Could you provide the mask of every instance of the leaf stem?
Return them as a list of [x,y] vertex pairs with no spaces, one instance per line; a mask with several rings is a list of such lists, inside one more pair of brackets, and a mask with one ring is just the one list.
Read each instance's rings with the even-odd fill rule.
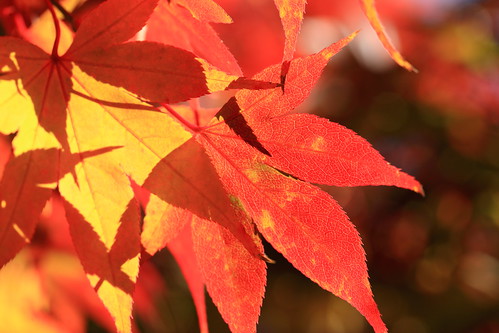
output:
[[190,122],[186,120],[169,105],[167,104],[161,103],[161,106],[165,108],[168,112],[185,126],[193,132],[198,133],[204,130],[205,128],[204,126],[200,126],[193,124]]
[[60,24],[58,19],[53,5],[51,1],[49,0],[45,0],[45,1],[50,12],[54,22],[55,32],[55,38],[53,47],[52,52],[52,58],[53,60],[57,60],[60,58],[58,52],[61,34]]
[[57,0],[51,0],[51,2],[56,9],[63,15],[63,20],[70,25],[71,29],[75,32],[76,32],[76,26],[72,16],[71,15]]
[[200,124],[199,108],[200,106],[199,100],[200,99],[197,98],[189,100],[189,104],[194,114],[196,125],[199,126]]

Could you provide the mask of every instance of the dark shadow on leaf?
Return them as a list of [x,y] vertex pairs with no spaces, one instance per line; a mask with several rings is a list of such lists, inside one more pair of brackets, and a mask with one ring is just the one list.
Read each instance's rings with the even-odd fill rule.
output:
[[211,219],[215,216],[227,217],[226,210],[226,206],[218,200],[226,194],[217,174],[202,146],[195,139],[191,139],[161,160],[154,168],[145,182],[142,186],[165,201],[174,206],[186,209],[205,219]]
[[72,238],[74,245],[84,269],[87,274],[95,275],[100,279],[92,286],[97,291],[104,281],[120,289],[129,295],[133,294],[134,286],[134,282],[122,269],[123,264],[139,255],[140,251],[139,226],[139,211],[134,199],[130,202],[121,218],[121,224],[119,228],[112,248],[108,251],[100,237],[94,230],[89,222],[68,202],[64,199],[64,204]]
[[79,154],[72,154],[71,163],[64,165],[64,169],[59,169],[60,150],[55,148],[32,150],[10,159],[5,169],[3,178],[0,182],[0,222],[0,247],[5,250],[0,251],[0,266],[11,260],[22,247],[29,242],[34,232],[40,214],[46,202],[55,188],[59,179],[67,173],[74,173],[74,167],[84,159],[109,152],[120,147],[105,147],[100,149],[83,152]]
[[0,55],[0,68],[3,68],[3,70],[0,74],[1,79],[4,80],[19,79],[18,71],[16,66],[13,61],[9,57]]
[[96,156],[110,152],[116,149],[122,148],[124,146],[108,146],[110,147],[105,147],[93,150],[81,152],[82,153],[77,153],[82,159],[89,158],[95,156]]
[[226,90],[235,89],[241,89],[260,90],[271,89],[276,88],[281,86],[281,84],[279,83],[275,83],[266,81],[256,80],[244,77],[240,77],[229,84],[229,85],[226,89]]
[[265,164],[275,170],[284,176],[287,177],[304,182],[303,180],[291,174],[281,170],[269,164]]
[[[61,165],[59,178],[62,178],[65,174],[69,173],[72,175],[75,182],[78,186],[78,181],[74,169],[78,163],[81,163],[84,159],[89,158],[110,152],[116,149],[122,148],[122,146],[108,146],[110,147],[105,147],[94,150],[87,151],[76,153],[68,154],[64,156],[63,163],[57,163]],[[60,153],[65,154],[65,151]]]
[[154,168],[144,183],[143,187],[171,205],[190,212],[201,218],[216,222],[229,230],[242,242],[249,252],[257,256],[261,254],[255,243],[251,233],[251,221],[247,216],[242,207],[234,204],[230,199],[221,182],[217,173],[203,147],[194,139],[190,139],[160,161]]
[[285,84],[288,72],[289,72],[290,64],[292,62],[288,61],[286,61],[282,63],[281,69],[281,73],[280,77],[281,83],[280,85],[283,93],[285,92]]
[[7,77],[9,75],[17,73],[14,71],[6,71],[4,72],[0,72],[0,76],[4,76]]
[[270,152],[261,144],[251,128],[242,114],[239,106],[235,97],[231,97],[225,104],[216,115],[217,118],[222,117],[227,125],[241,138],[247,143],[261,152],[267,156],[271,156]]
[[203,67],[200,62],[196,60],[196,56],[190,52],[173,46],[147,41],[136,41],[123,44],[117,44],[104,48],[98,48],[78,57],[77,63],[80,69],[99,81],[123,88],[145,99],[165,103],[175,103],[201,96],[209,92]]
[[96,103],[102,105],[118,108],[126,109],[145,110],[149,111],[160,112],[155,107],[147,105],[142,104],[126,103],[121,103],[108,101],[100,99],[84,94],[81,92],[74,90],[73,89],[72,93],[83,98]]
[[0,185],[0,232],[0,267],[13,258],[32,237],[40,214],[46,202],[50,197],[57,181],[57,169],[58,149],[50,149],[44,150],[40,149],[30,151],[10,159],[6,166]]
[[69,148],[68,140],[66,130],[67,107],[69,100],[69,93],[72,89],[71,72],[71,67],[69,63],[53,62],[47,54],[47,60],[44,65],[41,60],[37,67],[30,62],[21,57],[18,58],[20,74],[24,86],[33,103],[39,124],[47,131],[53,133],[65,151]]

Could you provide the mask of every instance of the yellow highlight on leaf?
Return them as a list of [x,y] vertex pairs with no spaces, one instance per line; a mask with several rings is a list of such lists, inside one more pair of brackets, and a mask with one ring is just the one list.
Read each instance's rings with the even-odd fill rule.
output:
[[324,148],[325,142],[324,137],[317,137],[311,145],[312,150],[317,151],[322,151]]
[[[11,52],[9,55],[9,59],[12,63],[13,64],[14,64],[16,70],[20,69],[19,68],[19,66],[16,55],[16,52]],[[11,70],[13,70],[12,68]]]
[[218,69],[210,64],[206,60],[199,58],[195,59],[202,65],[204,74],[205,74],[207,87],[209,92],[211,93],[224,90],[234,81],[239,78],[237,76],[228,74]]
[[27,237],[25,233],[23,231],[17,224],[13,224],[13,228],[23,240],[27,243],[31,242],[30,241],[29,237]]
[[0,73],[4,73],[2,74],[13,72],[13,68],[9,67],[11,66],[5,65],[4,66],[0,68]]
[[257,183],[259,180],[260,179],[258,171],[253,169],[246,169],[244,173],[252,183]]
[[49,183],[43,183],[37,184],[37,187],[49,189],[53,189],[57,186],[57,182],[53,182]]
[[274,221],[273,221],[269,211],[267,210],[262,210],[261,222],[264,229],[274,229],[275,226]]
[[126,275],[130,277],[131,280],[135,282],[139,272],[139,266],[137,265],[137,261],[138,261],[140,257],[140,253],[139,253],[134,257],[130,258],[123,263],[121,267],[121,269]]
[[301,10],[297,9],[293,9],[290,4],[289,1],[284,1],[279,8],[279,14],[280,18],[283,18],[287,16],[291,17],[295,17],[300,19],[303,17],[303,13]]

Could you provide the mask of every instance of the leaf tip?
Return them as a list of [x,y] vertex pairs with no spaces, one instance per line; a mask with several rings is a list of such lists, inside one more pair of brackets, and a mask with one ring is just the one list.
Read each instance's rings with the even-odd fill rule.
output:
[[394,61],[400,66],[411,72],[416,73],[420,72],[411,64],[411,63],[404,59],[400,52],[396,51],[389,51]]
[[262,260],[266,263],[271,264],[275,264],[276,262],[276,261],[270,258],[264,253],[263,254],[259,254],[261,255],[259,256],[261,260]]
[[418,183],[418,185],[415,185],[412,190],[417,193],[424,197],[425,197],[425,193],[424,189],[422,185]]
[[323,57],[327,60],[331,59],[331,58],[341,50],[347,45],[356,37],[359,32],[359,30],[357,30],[349,35],[349,36],[345,37],[342,39],[326,48],[321,52]]

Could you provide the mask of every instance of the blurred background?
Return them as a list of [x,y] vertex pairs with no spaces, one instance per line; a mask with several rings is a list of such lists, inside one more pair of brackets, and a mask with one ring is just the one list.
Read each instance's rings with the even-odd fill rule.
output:
[[[377,0],[377,7],[390,36],[408,60],[420,71],[416,75],[396,66],[381,45],[356,1],[309,0],[298,50],[299,55],[313,53],[360,28],[360,34],[350,46],[332,59],[314,92],[298,111],[314,113],[350,128],[366,139],[391,163],[417,178],[424,186],[426,197],[399,188],[379,187],[344,188],[323,187],[342,205],[360,233],[364,242],[375,300],[391,333],[499,333],[499,2],[470,0]],[[46,209],[32,245],[0,274],[0,317],[17,306],[22,310],[37,308],[47,309],[35,317],[47,328],[36,332],[81,332],[108,332],[109,320],[85,286],[84,277],[74,256],[67,254],[70,248],[58,198],[54,197],[51,205]],[[335,333],[363,333],[373,331],[363,317],[351,306],[317,286],[292,267],[283,257],[266,244],[267,254],[277,262],[268,267],[269,276],[258,332]],[[136,296],[137,332],[198,332],[196,312],[185,282],[171,255],[165,249],[144,264]],[[252,75],[268,65],[281,61],[284,37],[277,12],[270,0],[217,0],[234,20],[232,25],[215,25],[217,31],[238,60],[245,74]],[[228,328],[208,298],[208,317],[211,332],[228,332]],[[9,138],[2,138],[0,159],[6,160]],[[33,324],[34,320],[19,313],[26,325]],[[30,326],[21,326],[19,332],[32,332]],[[17,288],[4,282],[14,280],[19,284]]]

